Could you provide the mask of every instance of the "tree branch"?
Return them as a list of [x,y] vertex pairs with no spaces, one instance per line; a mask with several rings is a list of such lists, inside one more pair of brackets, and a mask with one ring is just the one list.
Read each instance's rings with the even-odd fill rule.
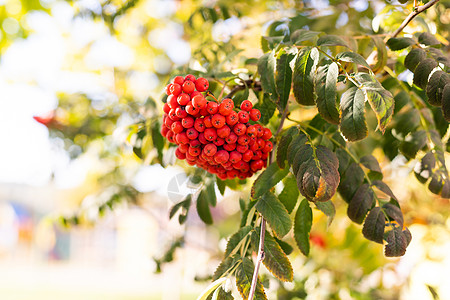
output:
[[[396,37],[412,20],[419,14],[429,8],[441,0],[432,0],[430,1],[424,5],[420,6],[414,8],[414,11],[410,13],[407,17],[402,23],[398,29],[393,33],[391,37]],[[387,38],[386,36],[385,42],[389,39],[389,35]]]
[[262,90],[261,83],[258,81],[250,80],[246,80],[244,84],[237,85],[233,87],[233,89],[223,98],[230,98],[236,93],[239,91],[244,90],[248,87],[249,89],[252,88],[257,91],[261,91]]

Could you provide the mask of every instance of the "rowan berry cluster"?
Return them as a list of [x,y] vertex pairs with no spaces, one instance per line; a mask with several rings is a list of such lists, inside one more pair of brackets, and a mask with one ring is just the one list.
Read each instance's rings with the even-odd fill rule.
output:
[[274,146],[270,140],[272,136],[271,130],[258,124],[250,124],[249,121],[257,122],[261,116],[260,110],[254,108],[250,100],[244,100],[238,110],[231,99],[224,99],[220,102],[208,101],[202,93],[208,90],[209,86],[208,80],[204,78],[195,78],[192,74],[185,77],[178,76],[166,87],[167,101],[163,106],[164,114],[161,134],[171,142],[179,145],[175,152],[177,159],[186,160],[189,165],[196,165],[223,179],[238,177],[242,179],[252,176],[256,172],[264,168],[269,154]]

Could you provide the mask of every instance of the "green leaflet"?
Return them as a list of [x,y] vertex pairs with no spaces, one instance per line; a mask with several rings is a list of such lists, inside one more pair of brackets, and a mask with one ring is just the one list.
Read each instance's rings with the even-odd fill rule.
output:
[[370,211],[365,220],[362,231],[364,237],[370,240],[378,243],[383,244],[383,238],[385,226],[385,217],[380,207],[375,207]]
[[291,60],[293,59],[295,55],[290,53],[286,53],[284,49],[278,53],[278,56],[276,62],[275,80],[276,86],[276,90],[279,96],[277,103],[282,114],[288,102],[289,96],[291,90],[292,82],[292,71],[290,65]]
[[390,203],[387,203],[383,205],[383,209],[390,219],[391,219],[397,222],[400,227],[403,228],[404,222],[403,215],[399,207]]
[[163,149],[165,145],[165,140],[162,136],[160,132],[161,125],[160,124],[158,120],[154,120],[151,124],[151,134],[153,145],[156,148],[157,152],[158,162],[162,164],[163,158]]
[[441,43],[431,34],[427,32],[424,32],[419,35],[418,40],[419,43],[422,44],[429,46],[441,45]]
[[274,51],[267,53],[260,57],[258,61],[258,72],[261,78],[261,84],[264,92],[269,94],[274,100],[277,99],[276,89],[275,82],[274,74],[275,66],[275,60]]
[[[254,266],[252,261],[248,257],[242,258],[242,262],[239,266],[236,271],[236,285],[238,290],[243,298],[244,299],[248,299],[250,291],[253,274]],[[255,292],[255,296],[254,300],[267,300],[266,293],[265,295],[264,289],[259,278],[258,278]]]
[[360,158],[360,163],[366,168],[370,170],[375,172],[382,173],[381,169],[377,160],[373,155],[366,155]]
[[[293,280],[293,271],[292,266],[287,256],[283,251],[277,241],[272,237],[268,231],[266,231],[264,241],[264,250],[265,254],[264,259],[262,262],[271,273],[280,280],[285,282],[289,282]],[[252,244],[257,252],[258,247],[260,238],[260,229],[257,229],[252,232]]]
[[322,36],[318,39],[317,44],[319,46],[343,46],[349,48],[348,44],[340,37],[335,35],[326,35]]
[[426,52],[421,48],[416,48],[411,50],[405,58],[404,63],[405,67],[411,71],[412,73],[416,69],[417,65],[426,58]]
[[368,184],[363,184],[358,188],[348,206],[347,214],[352,221],[356,223],[361,224],[363,221],[367,213],[372,207],[375,201],[374,195],[373,191]]
[[302,253],[306,256],[308,256],[310,250],[309,235],[312,225],[312,211],[310,207],[307,199],[303,199],[298,208],[295,216],[294,229],[294,237],[298,247]]
[[385,194],[394,199],[397,200],[396,196],[394,195],[392,191],[387,184],[379,180],[374,180],[373,182],[372,180],[372,185],[376,187]]
[[258,200],[255,206],[258,211],[266,219],[270,226],[277,235],[278,237],[282,237],[286,235],[290,230],[292,226],[291,220],[287,211],[283,204],[278,200],[274,194],[267,192]]
[[386,65],[388,56],[385,43],[384,43],[382,38],[377,36],[372,36],[372,39],[374,43],[377,50],[377,61],[373,69],[374,74],[375,73],[381,70]]
[[225,257],[226,257],[232,254],[235,249],[239,244],[249,233],[252,229],[252,226],[246,226],[241,228],[229,238],[226,249],[225,253]]
[[338,190],[344,200],[349,203],[353,197],[356,191],[363,183],[365,174],[361,167],[356,163],[352,163],[347,169],[342,177]]
[[316,101],[316,105],[321,116],[327,121],[333,124],[340,124],[340,116],[339,105],[337,102],[337,79],[339,72],[338,65],[334,62],[329,65],[322,66],[318,68],[315,80],[315,84],[314,86],[317,97],[315,101]]
[[365,101],[363,92],[359,88],[353,87],[344,92],[342,96],[340,102],[342,114],[340,129],[345,138],[350,141],[355,141],[363,139],[368,136],[368,131],[364,113],[364,101]]
[[251,190],[251,194],[252,198],[257,199],[267,192],[271,189],[289,173],[289,169],[280,169],[278,165],[274,162],[267,167],[258,177],[254,182]]
[[295,156],[300,148],[301,147],[304,145],[307,140],[307,138],[305,134],[304,133],[300,133],[300,134],[294,137],[287,150],[287,160],[289,165],[292,165],[294,161]]
[[285,162],[287,159],[288,152],[288,148],[290,145],[293,138],[297,133],[298,135],[298,131],[297,127],[293,126],[292,125],[285,133],[281,138],[277,148],[276,158],[278,166],[283,169],[284,167],[285,169]]
[[330,226],[335,216],[336,212],[335,206],[331,200],[329,200],[325,202],[315,202],[316,207],[325,214],[328,218],[327,226]]
[[205,289],[197,299],[198,300],[206,300],[210,294],[222,285],[228,279],[226,278],[219,278],[206,287]]
[[320,32],[316,32],[303,29],[298,29],[291,34],[291,42],[296,45],[298,45],[305,41],[314,39],[318,34],[319,36]]
[[224,258],[216,269],[212,277],[212,280],[216,280],[220,278],[226,272],[234,266],[236,262],[236,258],[232,256],[229,256]]
[[434,106],[438,106],[438,107],[442,106],[443,98],[443,94],[444,88],[446,84],[450,83],[450,75],[442,71],[435,71],[431,76],[426,89],[427,94],[429,103]]
[[386,233],[386,240],[388,244],[385,247],[385,255],[388,257],[395,257],[402,256],[406,253],[406,248],[409,244],[407,235],[401,228],[397,227],[394,228],[394,229]]
[[391,50],[396,51],[401,50],[415,44],[416,43],[414,39],[405,37],[401,37],[403,38],[391,38],[387,41],[387,45]]
[[197,212],[201,220],[206,224],[210,225],[213,223],[212,216],[210,211],[209,204],[208,196],[207,192],[203,189],[200,193],[197,199]]
[[445,85],[442,95],[442,109],[445,120],[448,120],[446,121],[450,122],[450,83],[449,83]]
[[411,159],[415,158],[416,155],[418,151],[425,147],[427,142],[427,138],[426,131],[422,130],[411,133],[405,139],[400,145],[399,149],[406,158]]
[[317,49],[309,47],[305,47],[298,53],[296,59],[294,67],[293,80],[293,90],[295,98],[298,103],[302,105],[314,105],[314,74],[319,58],[319,53]]
[[438,64],[435,60],[431,58],[427,58],[427,59],[422,60],[417,66],[414,72],[414,74],[413,83],[417,86],[423,89],[425,89],[427,85],[429,75],[431,72]]
[[272,117],[274,114],[276,109],[276,105],[274,101],[270,99],[270,98],[269,94],[265,93],[264,93],[263,97],[254,105],[254,108],[259,109],[261,113],[261,117],[259,121],[259,123],[266,125]]
[[283,180],[284,187],[282,191],[278,196],[278,198],[280,201],[286,208],[289,214],[290,214],[295,207],[296,206],[299,195],[299,191],[297,187],[296,178],[291,174]]
[[185,198],[185,199],[174,205],[170,210],[169,215],[169,219],[171,219],[176,213],[179,209],[183,208],[186,210],[188,210],[190,206],[192,198],[192,194],[188,194]]
[[372,69],[370,67],[364,58],[360,54],[350,51],[344,51],[346,52],[339,53],[335,58],[341,61],[342,61],[355,63],[363,66],[370,70]]

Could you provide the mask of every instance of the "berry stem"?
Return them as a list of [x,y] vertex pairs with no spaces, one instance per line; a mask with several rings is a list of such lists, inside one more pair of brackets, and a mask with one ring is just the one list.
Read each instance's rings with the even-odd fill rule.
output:
[[206,95],[214,99],[216,101],[214,102],[219,102],[212,93],[212,92],[208,90],[206,93]]

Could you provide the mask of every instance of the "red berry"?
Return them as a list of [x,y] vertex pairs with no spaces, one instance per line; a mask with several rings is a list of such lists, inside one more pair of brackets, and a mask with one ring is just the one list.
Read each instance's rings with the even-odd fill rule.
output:
[[250,166],[252,170],[253,171],[255,172],[263,168],[264,164],[265,163],[261,160],[257,160],[250,163],[252,164]]
[[220,146],[224,145],[225,144],[225,140],[222,138],[218,137],[214,140],[214,144],[219,147]]
[[181,85],[184,83],[184,78],[181,76],[177,76],[173,79],[173,83],[175,83]]
[[262,151],[258,150],[255,152],[254,153],[254,154],[252,158],[253,160],[257,160],[261,159],[262,155]]
[[268,153],[271,151],[272,151],[273,147],[273,146],[272,142],[268,141],[265,144],[264,148],[262,150],[263,152]]
[[169,142],[174,143],[175,143],[175,133],[174,135],[173,131],[169,130],[171,131],[168,131],[166,136],[169,141]]
[[226,117],[226,121],[229,126],[234,126],[239,120],[238,114],[234,111],[230,111],[232,112]]
[[263,128],[260,124],[255,124],[257,131],[257,137],[262,137],[263,133],[264,133]]
[[240,136],[245,134],[246,133],[246,129],[247,129],[245,125],[241,123],[236,124],[233,128],[233,132],[237,135]]
[[226,125],[222,126],[222,127],[217,129],[217,135],[222,138],[225,138],[229,136],[231,131],[230,127],[229,127]]
[[247,151],[243,153],[242,158],[243,161],[248,162],[253,158],[253,154],[254,154],[251,150],[247,150]]
[[255,137],[257,133],[257,129],[255,125],[252,125],[248,127],[246,131],[246,132],[249,137]]
[[229,160],[234,164],[235,163],[236,163],[242,159],[242,154],[236,151],[232,151],[230,154]]
[[250,118],[251,120],[256,122],[257,121],[260,119],[261,115],[260,111],[257,109],[251,109],[250,112]]
[[216,154],[217,150],[217,146],[211,143],[206,145],[205,145],[203,149],[203,152],[206,154],[204,155],[210,156],[214,156],[212,155]]
[[209,141],[214,141],[217,137],[216,129],[212,128],[208,128],[204,131],[205,139]]
[[209,83],[207,79],[200,77],[195,81],[195,85],[196,89],[200,92],[202,92],[206,91],[209,87]]
[[229,153],[228,152],[224,150],[219,150],[221,151],[217,151],[217,152],[214,156],[214,160],[218,163],[220,163],[228,161],[229,157]]
[[188,80],[194,82],[196,79],[194,75],[190,74],[186,75],[185,78],[186,82]]
[[195,156],[199,156],[201,152],[201,149],[199,148],[189,147],[188,154],[197,157]]
[[247,135],[243,135],[239,136],[237,143],[241,145],[248,145],[250,139],[249,138]]
[[199,134],[198,139],[201,143],[202,144],[208,144],[208,140],[206,140],[206,139],[203,132]]
[[241,153],[245,153],[248,149],[249,148],[248,145],[243,145],[237,144],[236,148],[236,152],[237,151]]
[[207,111],[212,115],[217,113],[219,109],[219,105],[216,102],[212,101],[208,101],[207,104]]
[[236,143],[229,144],[227,143],[223,145],[223,148],[228,151],[230,152],[231,151],[235,150],[237,145],[236,144]]
[[238,142],[237,141],[238,137],[235,133],[231,132],[229,136],[225,138],[225,141],[230,144]]
[[178,146],[178,148],[182,153],[186,153],[188,151],[189,147],[189,145],[187,144],[182,144]]
[[242,123],[247,123],[249,121],[250,117],[249,118],[249,113],[248,113],[245,111],[240,111],[238,114],[239,122]]
[[177,102],[177,97],[176,97],[172,95],[170,95],[169,97],[168,95],[167,101],[167,105],[168,103],[169,107],[173,109],[178,107],[180,105]]
[[199,110],[192,105],[193,104],[189,104],[187,105],[186,106],[186,112],[191,115],[194,116],[198,114]]
[[165,92],[168,96],[169,95],[171,94],[170,89],[172,85],[171,83],[169,84],[165,87]]
[[234,104],[232,100],[227,98],[222,101],[219,106],[219,113],[225,116],[229,115],[233,109],[234,108]]
[[189,144],[192,147],[197,148],[201,147],[202,144],[201,143],[198,139],[194,139],[190,141]]
[[195,89],[195,85],[193,81],[187,80],[183,83],[182,88],[182,89],[185,93],[189,94],[192,93]]
[[238,171],[233,169],[234,170],[227,171],[227,173],[226,173],[228,178],[231,179],[236,178],[239,173]]
[[170,93],[174,96],[176,97],[177,96],[181,93],[182,89],[181,85],[175,83],[171,85],[170,89]]
[[198,95],[192,98],[192,103],[196,108],[201,109],[205,107],[207,102],[203,95]]
[[187,117],[187,112],[186,112],[184,107],[179,107],[177,108],[176,108],[175,112],[177,117],[181,119]]
[[171,108],[170,107],[168,104],[169,103],[165,103],[163,106],[163,110],[165,114],[168,114]]
[[176,134],[176,135],[175,139],[178,144],[185,144],[189,143],[189,139],[186,134],[185,132],[183,132]]
[[199,134],[198,131],[194,130],[196,129],[194,128],[190,127],[192,128],[187,129],[186,132],[187,135],[190,140],[193,140],[197,138]]
[[179,105],[183,105],[183,106],[188,104],[190,100],[190,96],[189,95],[185,93],[181,93],[179,96],[178,94],[177,101]]
[[212,125],[217,128],[222,128],[220,127],[224,126],[225,122],[226,121],[224,116],[220,114],[216,114],[212,116]]
[[253,104],[248,100],[244,100],[241,104],[240,109],[241,107],[241,110],[245,111],[249,111],[253,108]]
[[263,129],[263,134],[262,138],[265,140],[269,140],[272,136],[272,131],[271,133],[270,129],[266,128]]
[[172,108],[169,112],[169,114],[168,115],[171,120],[175,121],[179,120],[179,119],[176,114],[176,110]]
[[168,128],[164,125],[163,125],[160,132],[163,137],[167,137],[166,136],[169,131],[169,128]]
[[258,146],[258,150],[259,150],[265,147],[266,142],[261,138],[260,137],[257,141]]
[[204,119],[204,123],[206,128],[209,128],[213,127],[212,122],[212,117],[210,116],[206,116]]
[[186,157],[185,153],[181,152],[178,147],[175,151],[175,154],[178,159],[182,160],[186,158]]
[[205,124],[204,123],[204,119],[202,118],[196,118],[195,122],[194,123],[194,128],[199,132],[203,132],[206,128]]
[[172,124],[174,121],[169,117],[167,117],[164,121],[164,125],[168,128],[170,129]]
[[172,122],[171,129],[174,133],[178,133],[182,132],[184,128],[183,127],[180,121],[175,121],[173,124]]
[[208,116],[209,114],[206,108],[207,107],[202,107],[204,108],[200,109],[200,112],[199,112],[201,116]]
[[183,118],[181,122],[182,126],[185,128],[190,128],[194,126],[194,118],[190,116],[186,116],[188,117]]

